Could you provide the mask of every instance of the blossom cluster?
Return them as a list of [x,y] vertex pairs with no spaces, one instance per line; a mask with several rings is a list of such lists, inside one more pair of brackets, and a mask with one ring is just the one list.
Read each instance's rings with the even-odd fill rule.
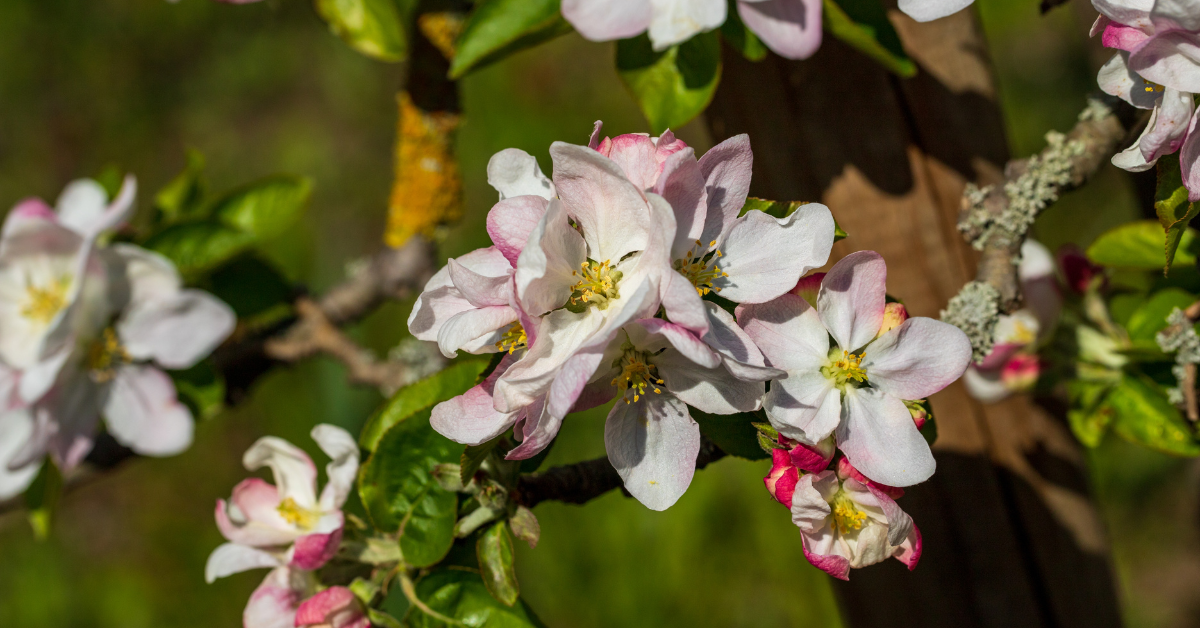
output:
[[92,449],[102,416],[108,432],[117,442],[144,456],[174,455],[190,446],[193,432],[192,413],[178,399],[172,379],[161,369],[188,369],[206,356],[232,332],[237,317],[225,303],[202,291],[184,288],[174,264],[160,255],[129,243],[106,243],[111,232],[125,224],[134,208],[137,181],[130,175],[112,202],[99,182],[83,179],[68,184],[53,209],[40,199],[25,199],[10,211],[0,231],[0,499],[19,494],[33,481],[47,453],[63,473],[75,468]]
[[[726,0],[562,0],[562,15],[585,38],[595,41],[605,41],[628,38],[646,32],[655,50],[663,50],[688,40],[699,33],[719,28],[728,19],[728,4]],[[789,59],[806,59],[816,52],[822,41],[822,2],[818,0],[736,0],[737,17],[776,54]],[[957,13],[975,0],[899,0],[899,9],[921,23]]]
[[[437,342],[444,354],[503,352],[495,370],[478,386],[433,408],[431,423],[440,433],[462,444],[479,445],[511,430],[520,444],[505,455],[512,460],[531,458],[551,444],[566,414],[617,400],[608,415],[604,433],[607,455],[631,495],[653,510],[666,510],[684,494],[693,476],[702,433],[690,410],[725,415],[763,410],[772,427],[789,442],[837,450],[872,486],[908,486],[930,478],[936,463],[906,403],[927,398],[962,375],[971,357],[969,342],[957,327],[927,318],[909,318],[901,305],[886,303],[886,267],[880,255],[865,250],[845,257],[824,274],[807,275],[828,261],[836,228],[828,207],[804,203],[782,219],[745,207],[754,159],[746,135],[729,138],[697,159],[694,150],[668,131],[656,139],[639,133],[602,139],[598,122],[587,147],[557,142],[550,147],[553,175],[546,178],[534,157],[514,148],[495,154],[488,166],[489,181],[501,197],[486,219],[493,245],[450,260],[427,284],[409,319],[409,330],[419,339]],[[824,491],[830,475],[807,479]],[[843,491],[830,489],[829,499],[842,499]]]
[[1200,117],[1195,100],[1200,91],[1200,0],[1092,0],[1100,14],[1092,28],[1092,35],[1101,34],[1103,45],[1119,51],[1099,72],[1098,83],[1105,92],[1123,99],[1138,108],[1152,110],[1150,119],[1143,133],[1132,146],[1113,157],[1113,164],[1128,171],[1144,171],[1152,168],[1161,157],[1179,152],[1184,186],[1188,189],[1190,202],[1200,201]]
[[205,576],[208,581],[256,568],[272,569],[250,598],[243,615],[244,628],[289,628],[293,626],[336,626],[340,628],[366,628],[370,625],[361,602],[347,587],[323,587],[315,572],[333,558],[342,543],[345,518],[341,509],[352,489],[359,465],[359,448],[353,437],[343,429],[322,423],[313,429],[310,436],[331,459],[326,468],[327,484],[318,495],[316,489],[317,469],[310,457],[295,445],[276,437],[262,437],[247,450],[242,461],[250,472],[267,466],[273,474],[274,486],[257,477],[244,480],[235,487],[230,501],[218,500],[215,515],[218,527],[228,542],[215,549],[207,561]]

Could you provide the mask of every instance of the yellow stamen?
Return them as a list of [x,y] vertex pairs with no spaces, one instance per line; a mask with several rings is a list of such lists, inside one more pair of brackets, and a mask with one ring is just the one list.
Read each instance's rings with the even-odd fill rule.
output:
[[606,310],[611,301],[620,298],[618,285],[623,275],[621,271],[616,270],[610,266],[610,261],[606,260],[602,262],[586,261],[581,264],[581,270],[572,273],[581,278],[572,288],[569,306],[585,309],[589,306],[594,305],[601,310]]
[[120,342],[114,329],[110,327],[103,330],[100,337],[93,341],[88,348],[86,360],[86,366],[93,379],[98,382],[105,382],[110,380],[115,376],[117,368],[121,365],[130,362],[131,358]]
[[528,340],[526,333],[523,327],[519,322],[515,322],[505,331],[500,340],[494,346],[501,352],[506,352],[510,354],[520,349],[526,348]]
[[866,354],[853,354],[847,351],[843,350],[839,359],[834,359],[836,355],[836,349],[830,355],[831,364],[823,369],[826,377],[835,381],[837,385],[844,385],[851,381],[861,384],[867,382],[867,373],[860,363]]
[[[621,368],[621,373],[610,383],[619,389],[621,395],[627,404],[638,401],[640,397],[646,394],[646,389],[650,388],[655,394],[661,394],[660,386],[666,382],[658,377],[656,366],[649,362],[649,355],[645,352],[636,350],[631,343],[627,342],[622,346],[623,355],[612,363],[614,367]],[[632,402],[625,395],[628,390],[633,390],[633,397]]]
[[1144,90],[1151,93],[1164,91],[1164,86],[1158,84],[1145,79],[1142,80],[1145,86]]
[[64,275],[42,286],[27,284],[26,291],[26,299],[20,310],[21,315],[27,319],[43,325],[49,324],[61,310],[65,307],[67,295],[72,281],[69,276]]
[[844,535],[852,531],[857,531],[861,529],[867,517],[866,513],[859,510],[851,499],[843,491],[839,491],[830,504],[833,521],[833,525],[840,534]]
[[702,241],[696,240],[694,246],[680,259],[675,260],[673,264],[674,269],[688,279],[696,289],[699,295],[703,297],[710,292],[720,292],[720,288],[712,285],[713,281],[728,276],[726,273],[716,268],[716,261],[724,254],[718,249],[714,249],[717,240],[712,240],[707,247],[703,247]]
[[320,518],[320,513],[316,511],[310,510],[299,506],[292,497],[283,500],[276,509],[284,520],[293,525],[303,530],[309,530],[314,529]]

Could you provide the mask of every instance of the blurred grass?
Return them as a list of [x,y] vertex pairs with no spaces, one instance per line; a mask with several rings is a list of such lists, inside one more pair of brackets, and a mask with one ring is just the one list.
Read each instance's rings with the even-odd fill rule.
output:
[[[317,181],[312,207],[303,222],[270,246],[269,255],[293,279],[319,290],[342,277],[345,265],[378,247],[390,179],[395,101],[401,70],[361,58],[334,39],[303,0],[232,6],[201,0],[91,0],[73,3],[7,0],[0,7],[0,207],[32,194],[52,199],[66,182],[115,164],[140,176],[144,211],[153,192],[183,166],[185,148],[195,147],[206,155],[211,188],[218,191],[278,170],[308,175]],[[172,459],[136,461],[68,496],[51,540],[37,544],[18,515],[0,522],[0,624],[27,628],[236,626],[248,595],[265,574],[256,571],[204,585],[203,561],[221,539],[212,521],[212,504],[245,475],[239,462],[243,450],[263,434],[278,434],[313,452],[307,433],[316,422],[331,422],[355,431],[380,399],[374,392],[347,388],[341,367],[323,359],[272,372],[257,388],[251,401],[199,426],[194,448]],[[683,499],[666,513],[654,513],[615,492],[582,507],[548,503],[536,509],[544,532],[537,550],[519,546],[518,563],[524,596],[551,626],[835,626],[840,623],[826,578],[804,562],[798,534],[782,509],[759,486],[767,464],[727,459],[700,473]],[[537,156],[549,173],[546,149],[554,139],[583,143],[598,118],[610,134],[648,130],[611,68],[612,48],[569,36],[473,75],[462,83],[467,120],[459,136],[467,218],[449,232],[441,253],[451,257],[487,244],[482,222],[496,195],[486,184],[486,160],[497,150],[515,145]],[[1070,128],[1102,60],[1084,39],[1090,9],[1063,7],[1040,19],[1033,0],[980,0],[979,6],[994,54],[1014,155],[1039,150],[1045,130]],[[1135,626],[1168,626],[1181,616],[1146,584],[1170,547],[1160,538],[1192,538],[1194,481],[1182,481],[1189,464],[1108,442],[1093,455],[1097,485],[1112,523],[1118,561]],[[1053,247],[1070,240],[1086,243],[1102,230],[1138,214],[1128,178],[1109,168],[1095,184],[1062,200],[1037,224],[1038,236]],[[567,419],[549,464],[602,455],[603,408]],[[386,305],[353,333],[381,353],[404,338],[409,303]],[[679,134],[702,151],[711,141],[695,122]]]

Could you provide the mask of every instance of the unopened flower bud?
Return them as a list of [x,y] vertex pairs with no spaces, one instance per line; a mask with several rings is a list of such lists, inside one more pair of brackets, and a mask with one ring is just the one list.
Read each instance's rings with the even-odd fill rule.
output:
[[794,492],[799,479],[799,471],[792,463],[789,451],[782,449],[775,449],[772,453],[773,465],[769,474],[764,479],[764,484],[774,499],[790,509]]
[[338,585],[324,590],[301,603],[297,609],[294,624],[298,627],[327,628],[362,628],[369,625],[363,604],[350,589]]
[[836,450],[836,443],[832,435],[816,445],[809,445],[802,443],[796,443],[790,453],[792,464],[800,470],[811,473],[821,472],[827,468],[833,457]]
[[882,324],[878,334],[880,336],[903,323],[908,319],[908,314],[904,304],[897,302],[886,303]]
[[1011,391],[1018,392],[1030,390],[1035,386],[1040,375],[1041,366],[1037,355],[1021,354],[1016,354],[1002,368],[1000,377],[1003,384]]
[[919,429],[923,428],[929,417],[928,411],[925,404],[925,400],[904,401],[914,421],[915,426]]
[[1071,245],[1065,245],[1058,250],[1058,262],[1063,274],[1067,287],[1077,293],[1081,294],[1086,292],[1093,279],[1103,272],[1103,267],[1093,264],[1077,246]]
[[815,306],[817,302],[817,298],[822,281],[827,273],[814,273],[801,278],[791,292],[803,298],[811,305]]

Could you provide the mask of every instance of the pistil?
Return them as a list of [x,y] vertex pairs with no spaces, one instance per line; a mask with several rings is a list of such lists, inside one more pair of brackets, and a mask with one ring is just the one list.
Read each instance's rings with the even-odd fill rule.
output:
[[568,305],[568,309],[580,312],[593,305],[601,310],[606,310],[612,300],[620,298],[619,289],[619,283],[623,275],[622,272],[611,267],[609,259],[602,262],[589,261],[582,262],[580,271],[574,271],[572,275],[580,277],[579,281],[572,287],[572,293]]
[[[656,366],[649,362],[649,354],[643,351],[638,351],[631,343],[627,342],[622,346],[622,356],[615,361],[612,366],[620,368],[622,372],[610,382],[619,389],[621,396],[627,404],[637,401],[646,394],[648,388],[656,394],[662,393],[659,387],[665,382],[658,377]],[[634,391],[632,402],[625,393],[630,390]]]
[[692,248],[686,253],[682,259],[675,260],[673,264],[674,269],[688,279],[696,289],[699,295],[703,297],[710,292],[719,292],[721,288],[711,285],[714,280],[724,277],[728,277],[727,273],[716,268],[716,264],[722,256],[722,252],[718,249],[712,248],[716,246],[716,240],[711,241],[707,247],[703,247],[702,241],[697,240]]

